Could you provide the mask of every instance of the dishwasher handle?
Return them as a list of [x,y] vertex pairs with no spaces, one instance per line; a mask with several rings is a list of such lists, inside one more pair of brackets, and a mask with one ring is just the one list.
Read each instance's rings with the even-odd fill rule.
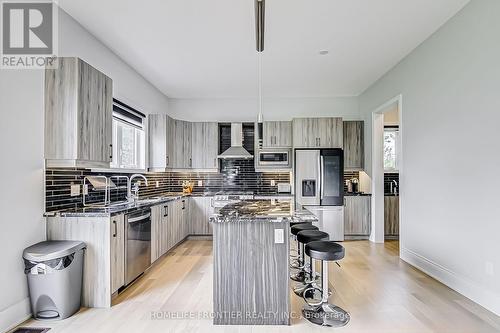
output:
[[132,223],[144,220],[150,217],[151,215],[151,213],[147,213],[147,214],[141,216],[130,218],[128,219],[128,223]]

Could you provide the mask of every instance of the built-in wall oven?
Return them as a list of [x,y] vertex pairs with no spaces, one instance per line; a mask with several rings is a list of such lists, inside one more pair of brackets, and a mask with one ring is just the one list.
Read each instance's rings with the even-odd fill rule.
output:
[[151,264],[151,208],[135,210],[125,215],[125,284],[128,285],[149,268]]
[[261,168],[291,168],[291,149],[263,149],[258,151],[257,162],[257,166]]

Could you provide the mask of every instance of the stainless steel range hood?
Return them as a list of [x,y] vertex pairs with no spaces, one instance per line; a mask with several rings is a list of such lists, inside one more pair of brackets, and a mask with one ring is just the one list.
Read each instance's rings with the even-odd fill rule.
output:
[[243,148],[243,130],[242,123],[231,123],[231,147],[218,156],[219,159],[251,159],[254,157],[247,150]]

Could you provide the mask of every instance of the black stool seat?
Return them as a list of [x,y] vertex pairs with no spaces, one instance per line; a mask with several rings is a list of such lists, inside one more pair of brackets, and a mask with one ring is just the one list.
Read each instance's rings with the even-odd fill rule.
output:
[[303,230],[305,231],[300,231],[297,235],[297,240],[298,242],[306,244],[313,241],[327,240],[329,239],[329,235],[328,233],[317,230]]
[[332,241],[313,241],[306,244],[305,249],[305,253],[310,257],[314,259],[328,261],[335,261],[344,258],[345,254],[345,250],[343,246],[339,244]]
[[309,230],[319,230],[318,227],[314,226],[310,223],[300,223],[302,224],[293,225],[295,226],[291,227],[291,232],[293,235],[297,235],[300,231]]
[[306,223],[311,223],[309,222],[297,221],[294,221],[290,222],[290,224],[291,228],[292,226],[301,224]]

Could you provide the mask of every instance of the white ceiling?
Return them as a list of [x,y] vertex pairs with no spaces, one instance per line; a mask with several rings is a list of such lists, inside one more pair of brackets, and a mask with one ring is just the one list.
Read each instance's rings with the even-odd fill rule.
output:
[[[266,21],[265,50],[263,54],[264,84],[264,96],[287,97],[354,96],[361,93],[435,31],[470,0],[266,0]],[[147,1],[127,0],[59,0],[61,7],[166,95],[175,98],[190,98],[255,97],[257,93],[257,53],[255,49],[254,0],[151,0]],[[320,50],[328,50],[329,54],[325,56],[318,55]]]

